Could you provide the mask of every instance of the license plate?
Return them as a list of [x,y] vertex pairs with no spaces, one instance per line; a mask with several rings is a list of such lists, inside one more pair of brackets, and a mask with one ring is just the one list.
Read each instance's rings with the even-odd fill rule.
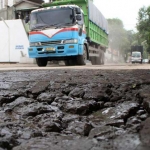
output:
[[48,47],[47,46],[46,51],[55,51],[55,48],[53,47]]

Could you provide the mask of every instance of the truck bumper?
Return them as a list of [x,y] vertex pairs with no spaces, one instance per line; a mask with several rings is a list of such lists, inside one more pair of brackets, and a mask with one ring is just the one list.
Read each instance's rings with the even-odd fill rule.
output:
[[132,63],[142,63],[142,60],[141,59],[137,59],[135,60],[131,60]]
[[66,44],[64,45],[53,45],[38,47],[29,47],[28,49],[28,53],[30,58],[34,58],[49,57],[49,58],[52,57],[61,57],[72,56],[76,56],[83,53],[83,48],[82,50],[83,45],[75,44]]

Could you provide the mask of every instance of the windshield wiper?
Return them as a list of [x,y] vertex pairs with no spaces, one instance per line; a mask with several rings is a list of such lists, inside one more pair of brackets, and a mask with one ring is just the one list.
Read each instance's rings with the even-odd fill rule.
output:
[[56,26],[57,24],[56,22],[55,24],[47,25],[42,28],[42,30],[47,28]]
[[41,28],[45,25],[36,25],[31,29],[34,30],[41,30]]
[[72,23],[60,23],[62,24],[58,24],[55,29],[62,27],[66,27],[68,25],[72,25]]
[[57,27],[55,29],[59,28],[60,27],[64,27],[73,23],[54,23],[56,24],[46,25],[38,25],[31,29],[34,30],[38,30],[36,31],[40,30],[44,30],[44,29],[52,27]]
[[58,24],[54,24],[50,25],[46,24],[47,25],[43,24],[45,25],[38,25],[31,29],[34,30],[42,30],[46,28],[52,27]]
[[41,30],[43,30],[47,28],[53,27],[57,26],[56,27],[62,24],[59,23],[56,23],[54,24],[42,26]]

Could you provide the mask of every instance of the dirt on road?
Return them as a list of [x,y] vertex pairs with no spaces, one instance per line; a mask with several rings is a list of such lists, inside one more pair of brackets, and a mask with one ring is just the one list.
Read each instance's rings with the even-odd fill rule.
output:
[[149,150],[150,146],[150,120],[149,116],[150,110],[150,70],[110,70],[76,69],[72,70],[66,69],[56,69],[54,70],[50,69],[48,70],[24,70],[0,71],[0,150],[81,150]]
[[114,63],[108,64],[108,63],[104,65],[91,65],[90,63],[84,66],[64,66],[66,65],[62,62],[58,63],[60,64],[54,64],[50,63],[45,67],[38,67],[37,64],[33,64],[19,63],[0,63],[0,70],[27,70],[31,69],[38,70],[47,70],[51,69],[55,70],[60,69],[68,69],[66,70],[75,69],[79,69],[83,70],[84,68],[84,70],[91,69],[95,69],[112,70],[129,70],[142,69],[140,70],[150,69],[150,64],[139,64],[123,63]]

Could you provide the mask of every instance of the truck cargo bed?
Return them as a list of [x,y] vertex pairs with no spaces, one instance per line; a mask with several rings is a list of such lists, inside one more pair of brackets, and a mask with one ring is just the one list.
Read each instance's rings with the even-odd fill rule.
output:
[[86,27],[87,37],[90,37],[90,40],[95,43],[99,44],[104,47],[108,47],[108,28],[107,21],[103,15],[93,3],[92,0],[61,0],[57,0],[57,1],[50,3],[45,3],[44,2],[43,7],[57,6],[62,5],[74,4],[80,7],[84,12],[84,19]]

